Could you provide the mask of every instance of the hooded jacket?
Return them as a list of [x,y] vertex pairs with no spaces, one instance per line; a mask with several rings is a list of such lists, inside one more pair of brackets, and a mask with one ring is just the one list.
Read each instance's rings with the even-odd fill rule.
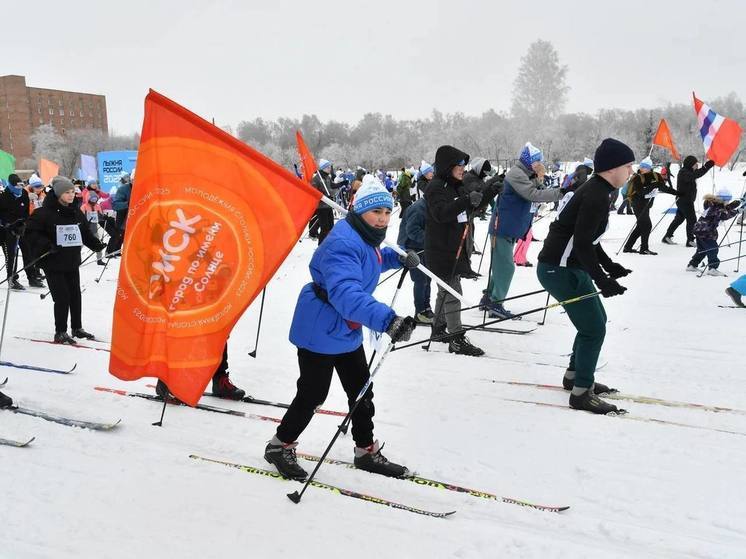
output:
[[[463,191],[463,183],[455,179],[451,174],[452,169],[461,161],[468,163],[469,155],[451,146],[446,145],[438,148],[435,159],[435,175],[428,185],[425,194],[427,209],[427,220],[425,234],[425,259],[430,269],[442,279],[449,281],[454,270],[456,274],[467,273],[471,270],[465,250],[459,251],[467,221],[467,213],[471,207],[468,194]],[[460,254],[456,265],[456,254]]]
[[[315,173],[310,184],[319,191],[323,195],[333,198],[332,190],[332,179],[330,174],[320,170]],[[319,209],[328,208],[331,210],[323,200],[319,200],[317,208]]]
[[697,187],[696,180],[704,175],[714,166],[714,162],[709,160],[698,170],[692,169],[697,162],[695,157],[690,155],[685,158],[677,176],[677,189],[679,193],[679,199],[688,202],[695,203],[697,196]]

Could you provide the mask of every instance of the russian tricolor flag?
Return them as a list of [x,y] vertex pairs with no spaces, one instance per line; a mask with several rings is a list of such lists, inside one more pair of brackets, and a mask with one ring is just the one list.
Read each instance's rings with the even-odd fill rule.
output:
[[742,130],[737,121],[721,116],[696,97],[693,92],[694,106],[697,117],[699,130],[707,157],[714,161],[716,165],[721,167],[725,165],[739,146]]

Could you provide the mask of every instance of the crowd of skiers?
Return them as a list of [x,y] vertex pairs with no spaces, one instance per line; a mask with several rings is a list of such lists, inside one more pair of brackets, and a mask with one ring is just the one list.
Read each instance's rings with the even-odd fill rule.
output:
[[[563,381],[572,408],[603,414],[621,411],[598,396],[614,390],[595,381],[595,371],[605,334],[606,314],[600,298],[621,295],[627,290],[617,281],[632,272],[609,257],[600,243],[620,194],[635,215],[635,225],[624,245],[624,252],[650,256],[651,210],[655,196],[662,191],[676,196],[677,214],[662,241],[671,245],[676,228],[686,220],[687,245],[697,249],[687,268],[695,270],[706,256],[709,274],[717,275],[717,226],[743,211],[743,201],[710,195],[704,197],[704,213],[695,219],[696,181],[714,165],[708,160],[700,170],[695,157],[685,158],[674,189],[668,164],[656,172],[649,157],[643,159],[633,173],[634,153],[627,145],[609,137],[564,180],[556,163],[546,169],[543,151],[527,142],[510,169],[497,169],[485,158],[474,158],[452,145],[438,147],[433,164],[423,161],[418,168],[402,168],[400,172],[334,171],[332,162],[321,159],[311,185],[348,211],[335,225],[335,211],[322,200],[309,223],[309,235],[319,241],[309,265],[311,280],[301,289],[290,328],[290,340],[297,349],[299,372],[296,394],[263,455],[283,476],[304,480],[307,474],[296,461],[296,442],[327,395],[335,369],[350,402],[355,466],[391,477],[405,475],[407,468],[387,460],[373,434],[374,401],[369,366],[363,346],[363,326],[378,334],[387,333],[393,343],[408,341],[418,323],[431,326],[431,341],[446,343],[450,353],[479,357],[485,353],[467,338],[461,319],[461,278],[479,278],[471,266],[471,256],[479,251],[474,241],[474,221],[491,214],[488,228],[491,265],[479,307],[496,320],[520,319],[505,307],[516,264],[529,265],[526,256],[539,206],[545,204],[557,210],[535,267],[539,282],[552,297],[565,303],[566,314],[577,331]],[[45,190],[31,178],[26,186],[14,175],[0,198],[0,214],[10,287],[19,289],[15,263],[20,248],[30,285],[42,286],[41,267],[55,302],[55,343],[74,343],[73,338],[93,338],[81,325],[79,266],[82,244],[97,253],[100,262],[120,251],[132,182],[126,176],[112,201],[92,182],[80,188],[64,177],[55,177]],[[398,316],[392,307],[372,297],[383,271],[405,267],[413,278],[414,317]],[[246,394],[228,380],[227,345],[212,384],[215,395],[238,400]],[[398,248],[382,247],[393,212],[400,211]],[[746,290],[746,277],[741,277],[726,292],[739,307]],[[97,226],[110,223],[108,248],[99,238]],[[164,398],[173,397],[161,381],[157,393]],[[110,201],[115,218],[102,209]],[[433,280],[437,280],[435,300],[431,307]],[[9,399],[0,393],[0,406],[8,405]],[[69,313],[73,337],[66,333]],[[65,232],[79,232],[70,239]]]

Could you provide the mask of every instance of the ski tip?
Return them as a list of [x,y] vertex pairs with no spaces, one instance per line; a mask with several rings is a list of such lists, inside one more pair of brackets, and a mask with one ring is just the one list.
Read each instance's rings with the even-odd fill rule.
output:
[[26,447],[30,445],[31,443],[35,441],[35,437],[31,437],[31,438],[22,444],[21,447]]
[[72,366],[73,367],[69,369],[66,374],[69,374],[73,372],[77,367],[77,362]]
[[288,493],[287,496],[291,501],[297,504],[299,504],[301,500],[300,494],[296,491],[292,493]]

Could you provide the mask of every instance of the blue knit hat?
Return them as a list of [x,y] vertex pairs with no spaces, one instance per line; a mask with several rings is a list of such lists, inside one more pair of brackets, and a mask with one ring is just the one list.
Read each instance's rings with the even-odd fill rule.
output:
[[325,159],[320,159],[318,164],[318,168],[319,170],[323,170],[329,167],[331,167],[331,162]]
[[540,149],[539,149],[534,146],[529,142],[527,142],[521,151],[519,157],[520,162],[524,164],[527,168],[531,168],[531,165],[536,162],[541,162],[543,159],[543,155]]
[[362,184],[357,191],[354,198],[353,211],[357,214],[362,214],[368,211],[378,208],[384,208],[393,209],[393,197],[379,180],[372,175],[365,175],[362,180]]
[[430,164],[423,160],[422,161],[419,170],[420,175],[424,175],[428,173],[428,172],[432,172],[434,171],[434,167]]
[[638,168],[652,170],[653,166],[653,165],[652,161],[650,157],[645,157],[640,163]]

